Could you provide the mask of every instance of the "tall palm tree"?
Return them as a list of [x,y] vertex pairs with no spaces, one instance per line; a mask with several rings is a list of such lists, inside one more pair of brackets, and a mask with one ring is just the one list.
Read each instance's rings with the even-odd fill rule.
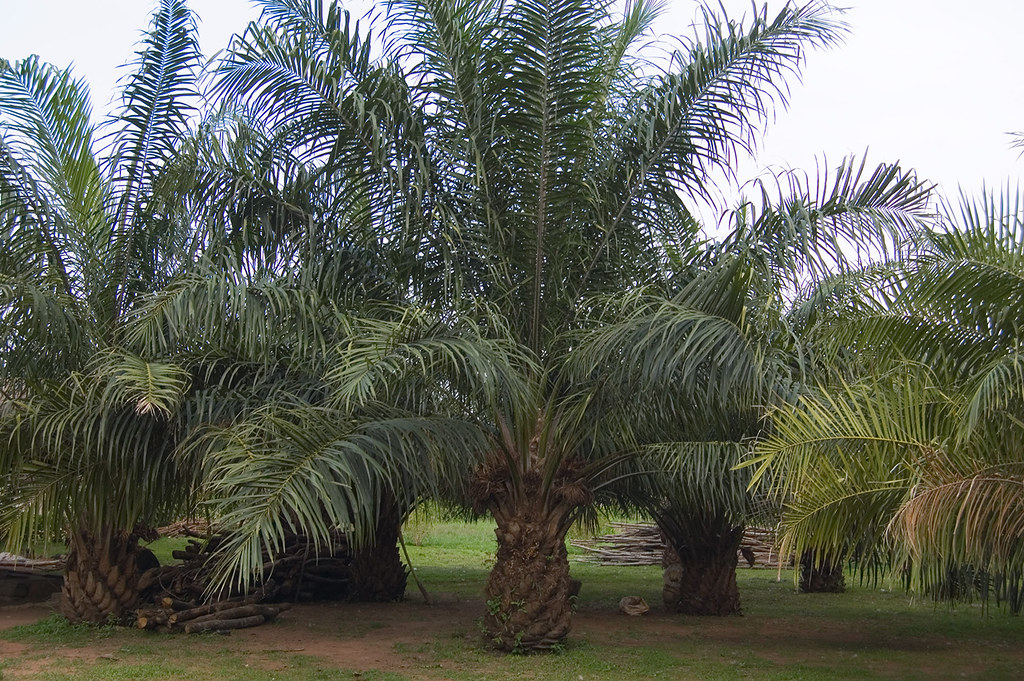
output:
[[7,542],[17,547],[37,537],[36,531],[70,534],[62,609],[71,620],[103,621],[131,609],[137,596],[136,530],[189,500],[189,472],[179,468],[171,454],[179,424],[178,408],[190,381],[184,369],[165,359],[142,356],[123,339],[139,296],[159,288],[193,251],[187,223],[172,219],[153,191],[186,128],[194,98],[193,82],[199,61],[193,17],[181,0],[162,0],[138,55],[135,72],[125,83],[120,110],[97,140],[84,83],[34,57],[0,67],[0,218],[5,237],[0,244],[0,374],[4,402],[0,456],[4,498],[3,528]]
[[846,357],[850,374],[802,400],[798,407],[774,414],[775,434],[763,444],[753,462],[763,471],[772,469],[787,507],[783,525],[789,545],[844,556],[855,550],[862,558],[889,561],[900,572],[912,561],[914,584],[939,592],[952,573],[965,568],[995,577],[1004,590],[1019,589],[1023,555],[1024,497],[1020,492],[1024,471],[1020,456],[1021,380],[1019,346],[1023,216],[1021,198],[1011,191],[975,202],[964,199],[958,210],[947,206],[934,226],[921,230],[896,262],[860,274],[833,303],[836,314],[822,317],[817,332]]
[[[230,539],[221,543],[218,585],[234,579],[246,588],[261,575],[264,555],[282,550],[289,532],[311,533],[328,545],[329,534],[343,530],[354,552],[346,598],[392,601],[403,594],[407,573],[398,556],[396,541],[403,519],[444,470],[438,455],[425,462],[433,433],[452,431],[430,400],[397,396],[388,403],[364,399],[354,408],[337,395],[332,374],[342,351],[354,356],[367,339],[408,345],[439,322],[411,306],[395,248],[384,248],[386,225],[399,220],[404,210],[387,174],[402,165],[386,151],[387,139],[369,125],[352,132],[355,139],[325,145],[315,135],[351,133],[346,115],[321,123],[323,131],[304,131],[301,116],[282,118],[244,100],[253,84],[244,59],[247,36],[259,46],[274,39],[268,28],[254,25],[235,45],[237,64],[224,66],[227,82],[241,82],[243,96],[214,110],[175,161],[171,190],[202,235],[203,257],[140,304],[132,337],[151,354],[171,354],[194,373],[192,404],[205,414],[185,449],[205,473],[203,496]],[[346,45],[341,73],[367,88],[388,75],[369,62],[357,35],[349,36],[345,15],[310,3],[299,19],[325,22],[324,31]],[[339,87],[337,108],[351,114],[349,94]],[[450,435],[466,445],[474,433]],[[347,161],[325,166],[322,155]],[[259,74],[266,64],[251,66]]]

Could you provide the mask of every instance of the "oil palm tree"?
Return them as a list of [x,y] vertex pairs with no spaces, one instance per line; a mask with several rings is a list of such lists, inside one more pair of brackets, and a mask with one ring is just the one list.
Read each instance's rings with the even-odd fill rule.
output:
[[670,548],[665,577],[665,605],[687,614],[739,614],[740,602],[735,576],[739,544],[747,522],[776,522],[776,506],[763,494],[749,490],[750,470],[736,467],[766,433],[765,414],[770,407],[794,402],[829,366],[819,358],[805,330],[805,307],[793,304],[814,281],[852,268],[844,245],[856,241],[892,242],[921,224],[928,212],[928,186],[896,165],[882,164],[872,169],[850,157],[834,171],[821,171],[813,184],[796,171],[755,185],[760,202],[747,202],[731,214],[732,232],[666,278],[667,286],[609,298],[609,310],[598,316],[602,323],[581,333],[569,362],[579,386],[591,379],[603,399],[591,405],[600,412],[595,421],[622,420],[636,429],[631,438],[638,450],[630,472],[609,487],[619,501],[648,513],[657,522]]
[[773,416],[776,432],[762,444],[754,461],[763,470],[781,471],[777,488],[788,505],[783,524],[790,547],[881,560],[901,572],[910,564],[914,584],[941,594],[950,575],[965,568],[995,578],[1002,595],[1019,591],[1024,523],[1020,445],[1021,388],[1019,347],[1023,206],[1020,197],[1010,190],[975,202],[964,198],[958,210],[947,206],[934,225],[920,231],[896,261],[860,274],[833,303],[836,314],[822,317],[816,334],[829,337],[836,352],[855,358],[843,380],[824,385],[817,394],[805,397],[796,409],[782,409]]
[[169,216],[152,190],[186,128],[194,94],[193,82],[199,61],[193,17],[181,1],[164,0],[157,8],[135,64],[136,72],[125,82],[120,109],[100,139],[91,120],[86,86],[70,74],[31,58],[0,67],[0,218],[5,235],[0,246],[0,369],[4,403],[0,457],[4,497],[3,530],[6,541],[16,547],[38,537],[38,531],[70,537],[62,610],[71,620],[102,621],[131,609],[137,596],[136,552],[139,529],[189,500],[190,473],[178,467],[171,453],[180,423],[178,409],[190,381],[185,370],[164,358],[142,356],[123,341],[138,296],[159,288],[191,254],[188,225]]
[[[202,498],[228,538],[220,542],[214,587],[252,588],[253,580],[267,579],[261,558],[281,551],[294,533],[312,535],[319,548],[329,549],[332,533],[344,532],[351,559],[346,591],[336,596],[353,600],[396,600],[404,594],[407,572],[398,555],[397,538],[402,522],[424,492],[461,475],[448,469],[433,442],[441,435],[470,448],[477,430],[443,416],[442,396],[421,381],[386,401],[363,395],[355,405],[339,389],[336,375],[345,373],[339,357],[358,358],[361,348],[395,346],[416,353],[417,338],[445,323],[411,304],[385,248],[375,248],[367,235],[400,210],[372,184],[381,166],[358,147],[348,150],[356,169],[344,172],[318,164],[293,124],[279,124],[236,102],[212,112],[175,158],[161,188],[175,197],[177,211],[191,216],[204,252],[159,290],[140,298],[128,336],[132,344],[155,356],[171,356],[193,376],[187,402],[193,426],[178,455],[203,473]],[[449,329],[448,345],[468,334],[482,347],[488,344],[468,325]]]

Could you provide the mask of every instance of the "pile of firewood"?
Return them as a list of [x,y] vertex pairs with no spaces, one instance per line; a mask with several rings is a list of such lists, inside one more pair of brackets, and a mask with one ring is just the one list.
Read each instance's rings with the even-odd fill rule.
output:
[[[749,567],[770,568],[777,569],[779,564],[778,538],[774,530],[759,528],[746,528],[740,549],[743,558],[749,563]],[[786,564],[792,566],[792,558]]]
[[157,598],[155,607],[141,608],[136,611],[137,628],[170,632],[199,633],[211,631],[227,631],[258,626],[274,619],[281,612],[291,607],[290,603],[269,604],[260,602],[264,595],[259,594],[250,597],[231,599],[199,605],[193,602],[182,601],[169,597]]
[[[346,597],[351,556],[344,534],[338,532],[329,546],[320,545],[318,552],[309,538],[302,535],[292,534],[287,537],[285,549],[271,556],[265,552],[262,576],[251,586],[261,591],[267,601],[295,601],[338,600]],[[144,572],[140,580],[141,591],[149,598],[169,598],[182,602],[201,602],[208,596],[213,576],[213,555],[225,539],[225,535],[215,534],[205,541],[190,539],[183,549],[173,551],[172,556],[182,562],[177,564],[154,567]],[[222,595],[228,597],[247,596],[236,588]]]
[[210,521],[202,518],[190,518],[177,521],[165,526],[157,527],[156,532],[161,537],[178,537],[183,536],[200,538],[209,536],[212,534]]
[[573,541],[572,545],[586,552],[577,559],[583,562],[621,566],[660,565],[665,546],[662,536],[656,525],[647,523],[634,523],[612,522],[614,533],[588,540]]
[[[592,539],[572,541],[572,545],[585,551],[577,559],[583,562],[619,566],[650,565],[661,565],[666,544],[657,525],[650,523],[629,523],[613,522],[614,533]],[[778,568],[778,555],[774,531],[757,528],[746,528],[739,550],[740,564],[762,568]]]

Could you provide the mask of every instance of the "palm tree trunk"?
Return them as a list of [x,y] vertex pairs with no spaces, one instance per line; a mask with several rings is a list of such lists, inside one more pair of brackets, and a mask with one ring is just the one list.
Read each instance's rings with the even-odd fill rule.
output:
[[547,650],[565,641],[571,627],[573,586],[570,580],[564,529],[565,519],[550,515],[536,515],[529,509],[509,509],[509,513],[496,515],[498,548],[495,563],[486,585],[487,611],[484,616],[484,629],[494,646],[506,652]]
[[842,563],[826,555],[819,563],[813,550],[807,550],[802,554],[800,564],[801,569],[799,586],[800,592],[811,593],[841,593],[845,591],[845,581]]
[[70,537],[61,603],[61,612],[73,623],[85,622],[98,624],[129,616],[137,606],[139,597],[136,558],[138,550],[138,538],[135,534],[107,529],[97,534],[81,528]]
[[386,499],[382,501],[373,543],[353,550],[352,560],[349,566],[349,577],[347,599],[351,601],[366,602],[389,602],[403,600],[409,572],[401,559],[398,544],[398,538],[404,514],[393,499]]
[[740,599],[736,579],[739,546],[743,536],[743,527],[723,527],[718,533],[710,532],[701,537],[678,537],[666,536],[666,547],[663,560],[664,574],[663,601],[668,609],[683,614],[720,616],[741,614]]
[[570,578],[565,538],[574,509],[592,502],[592,495],[582,476],[582,465],[570,459],[564,460],[546,489],[543,485],[542,462],[538,459],[533,467],[514,477],[505,463],[493,463],[480,469],[473,478],[472,493],[478,511],[490,510],[497,525],[495,532],[498,546],[495,565],[491,572],[486,586],[487,610],[483,617],[483,629],[494,647],[505,652],[529,652],[549,650],[563,643],[570,630],[575,596],[580,583]]

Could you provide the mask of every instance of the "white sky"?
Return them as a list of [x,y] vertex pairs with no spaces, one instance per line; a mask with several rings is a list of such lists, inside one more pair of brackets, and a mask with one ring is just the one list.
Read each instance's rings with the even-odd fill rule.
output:
[[[740,179],[747,179],[766,165],[802,168],[812,173],[823,157],[834,167],[844,155],[870,150],[870,162],[900,160],[952,196],[960,186],[971,195],[980,192],[983,183],[996,188],[1019,183],[1024,165],[1019,149],[1011,149],[1008,132],[1024,130],[1024,60],[1021,56],[1019,36],[1024,23],[1024,1],[999,0],[833,0],[850,8],[843,18],[851,30],[844,44],[830,51],[809,54],[802,83],[793,83],[789,110],[780,110],[766,137],[756,162],[740,167]],[[128,61],[155,5],[151,0],[0,0],[0,56],[13,60],[35,53],[60,67],[74,62],[76,74],[90,82],[96,111],[104,111],[115,89],[119,65]],[[202,51],[208,56],[225,46],[230,35],[259,13],[247,0],[191,0],[190,5],[199,16]],[[697,14],[693,0],[671,0],[657,31],[667,34],[690,25]],[[752,8],[749,0],[721,0],[731,16],[738,17]],[[359,14],[369,4],[364,0],[346,5]],[[782,6],[778,0],[769,0],[770,9]]]

